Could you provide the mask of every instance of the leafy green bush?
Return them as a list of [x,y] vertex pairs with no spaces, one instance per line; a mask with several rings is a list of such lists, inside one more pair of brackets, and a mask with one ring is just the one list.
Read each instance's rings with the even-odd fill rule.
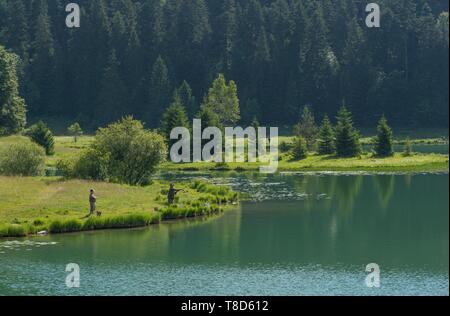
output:
[[45,167],[45,151],[39,146],[30,142],[18,142],[18,143],[10,145],[3,149],[0,153],[0,173],[9,176],[37,176],[42,175]]
[[83,179],[104,180],[132,185],[145,185],[151,182],[150,177],[155,170],[158,164],[164,161],[167,155],[167,147],[162,136],[153,132],[144,129],[143,124],[139,121],[135,120],[131,117],[126,117],[119,121],[99,130],[91,146],[81,154],[79,158],[73,165],[72,171],[69,163],[60,163],[65,169],[67,174]]
[[54,139],[53,135],[51,131],[44,122],[40,121],[33,125],[27,130],[25,134],[34,142],[41,146],[45,149],[46,155],[54,155]]
[[109,180],[108,162],[109,160],[108,156],[92,148],[89,148],[81,153],[79,159],[74,162],[71,167],[70,161],[65,163],[67,168],[66,173],[72,176],[77,178],[93,180],[100,181]]

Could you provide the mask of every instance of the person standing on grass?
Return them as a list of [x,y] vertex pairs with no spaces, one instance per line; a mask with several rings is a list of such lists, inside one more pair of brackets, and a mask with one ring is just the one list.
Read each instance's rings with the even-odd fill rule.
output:
[[95,190],[91,188],[89,197],[90,209],[90,216],[92,216],[96,210],[96,203],[97,199],[95,195]]
[[170,188],[168,194],[168,204],[171,205],[174,203],[175,197],[178,192],[182,191],[184,191],[180,189],[178,190],[174,188],[174,184],[170,184]]

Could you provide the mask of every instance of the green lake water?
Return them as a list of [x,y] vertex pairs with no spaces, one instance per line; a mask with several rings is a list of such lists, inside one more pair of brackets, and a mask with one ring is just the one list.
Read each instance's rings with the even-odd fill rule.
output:
[[[217,184],[229,184],[235,189],[249,194],[251,200],[220,216],[199,220],[175,222],[144,229],[109,231],[20,239],[0,240],[0,295],[273,295],[449,295],[449,174],[392,175],[336,174],[282,174],[270,176],[251,174],[204,175],[204,174],[163,175],[173,180],[203,178]],[[381,270],[381,288],[368,288],[365,284],[365,266],[370,263],[377,263]],[[76,263],[80,266],[81,288],[69,289],[65,284],[67,263]]]

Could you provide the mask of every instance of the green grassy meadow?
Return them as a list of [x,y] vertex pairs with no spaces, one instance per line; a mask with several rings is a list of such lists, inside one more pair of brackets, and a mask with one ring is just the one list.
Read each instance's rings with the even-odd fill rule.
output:
[[[0,237],[23,236],[45,230],[55,233],[63,232],[109,228],[123,228],[144,226],[171,219],[185,218],[219,213],[232,202],[237,202],[238,196],[227,188],[223,188],[204,184],[179,183],[177,187],[186,191],[178,193],[174,206],[167,206],[166,196],[169,183],[156,181],[147,187],[136,187],[117,184],[76,180],[65,181],[58,178],[20,177],[0,177]],[[88,195],[91,188],[95,189],[98,200],[97,209],[102,212],[102,216],[87,218],[89,211]]]
[[[444,171],[448,170],[448,155],[436,154],[426,154],[416,153],[409,157],[405,157],[400,153],[396,153],[393,157],[383,158],[376,158],[370,153],[365,153],[356,158],[338,158],[331,156],[320,156],[312,153],[305,160],[299,161],[291,161],[288,154],[280,153],[279,171],[418,171]],[[74,158],[94,140],[93,136],[84,136],[79,138],[76,144],[72,137],[64,136],[59,136],[55,138],[55,155],[47,157],[46,164],[47,168],[54,168],[58,160]],[[217,165],[216,163],[200,162],[196,163],[176,164],[168,162],[160,166],[161,170],[234,170],[251,171],[259,169],[261,163],[229,163],[225,165]],[[442,137],[411,139],[412,144],[448,144],[448,140]],[[26,140],[26,137],[19,136],[0,137],[0,149],[4,146],[22,140]],[[288,143],[292,141],[293,137],[287,136],[279,136],[279,143],[285,142]],[[372,141],[372,137],[367,137],[360,140],[364,144],[370,144]],[[396,139],[394,144],[402,144],[405,139]]]

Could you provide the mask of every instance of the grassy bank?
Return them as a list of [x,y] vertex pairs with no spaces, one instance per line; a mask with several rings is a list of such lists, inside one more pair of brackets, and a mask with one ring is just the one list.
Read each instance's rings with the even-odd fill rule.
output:
[[[336,158],[328,156],[324,156],[310,155],[307,159],[296,162],[291,162],[287,156],[282,154],[278,170],[281,171],[400,171],[407,172],[448,171],[448,155],[434,154],[415,154],[410,157],[404,157],[398,152],[394,157],[386,158],[376,158],[367,153],[358,158]],[[55,168],[56,162],[61,159],[66,159],[77,156],[83,148],[86,148],[92,141],[94,137],[88,136],[81,137],[77,143],[74,143],[73,137],[55,137],[55,155],[47,158],[46,162],[47,168],[51,171]],[[226,170],[249,171],[258,170],[260,165],[253,163],[231,163],[224,165],[218,165],[214,163],[203,163],[178,164],[168,163],[162,165],[159,169],[168,170]],[[411,139],[412,143],[417,144],[448,144],[448,140],[444,137],[436,137],[434,138]],[[21,136],[12,136],[0,138],[0,148],[14,142],[20,141]],[[278,143],[291,141],[293,137],[287,137],[281,136]],[[373,138],[365,138],[361,140],[363,144],[370,144]],[[402,144],[404,139],[396,139],[395,144]]]
[[[62,181],[56,178],[34,178],[0,177],[0,237],[19,237],[37,233],[44,230],[53,233],[59,233],[116,228],[128,228],[146,226],[159,223],[168,220],[210,215],[222,212],[225,207],[238,200],[238,195],[227,188],[210,185],[198,182],[177,184],[177,188],[186,190],[177,196],[176,203],[168,208],[166,201],[168,183],[162,182],[155,182],[147,187],[133,187],[108,183],[97,183],[77,180],[71,181]],[[102,216],[86,218],[89,209],[87,200],[90,188],[95,188],[98,199],[97,208],[102,212]]]
[[[416,154],[406,157],[398,153],[392,157],[386,158],[377,158],[370,154],[364,154],[356,158],[338,158],[330,156],[309,155],[306,159],[299,161],[291,161],[287,155],[281,156],[278,167],[278,171],[357,171],[380,172],[429,172],[448,171],[449,167],[449,162],[448,155],[432,154]],[[256,163],[231,163],[221,164],[200,162],[198,163],[177,164],[171,163],[166,163],[162,168],[167,170],[194,171],[222,170],[226,171],[230,170],[241,171],[257,171],[262,164]]]

